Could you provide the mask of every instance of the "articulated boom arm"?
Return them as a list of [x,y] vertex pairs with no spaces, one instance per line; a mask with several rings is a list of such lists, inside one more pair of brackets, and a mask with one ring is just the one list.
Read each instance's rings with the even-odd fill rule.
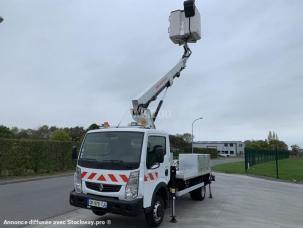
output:
[[133,108],[131,109],[131,113],[133,118],[138,124],[148,128],[155,128],[154,122],[161,107],[163,100],[160,101],[155,113],[152,115],[148,107],[151,102],[156,100],[158,95],[165,89],[169,87],[173,84],[173,80],[177,77],[179,77],[182,70],[186,67],[186,63],[191,54],[191,51],[185,42],[184,47],[184,53],[182,57],[178,63],[164,76],[159,80],[150,88],[137,99],[132,101]]

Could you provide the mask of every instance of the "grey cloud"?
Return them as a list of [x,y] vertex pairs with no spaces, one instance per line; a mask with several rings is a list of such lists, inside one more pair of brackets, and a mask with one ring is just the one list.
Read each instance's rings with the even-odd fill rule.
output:
[[[1,106],[0,117],[1,124],[22,127],[36,127],[43,124],[65,126],[84,125],[107,120],[116,124],[131,105],[131,100],[169,70],[181,58],[182,48],[174,45],[169,41],[167,32],[169,11],[182,7],[182,1],[107,1],[1,0],[0,5],[0,14],[5,20],[0,26],[0,80],[1,84],[0,97]],[[196,140],[240,140],[265,138],[269,130],[275,130],[289,144],[297,143],[303,146],[302,131],[303,127],[302,88],[303,83],[302,70],[303,49],[302,40],[303,2],[299,0],[259,0],[255,1],[241,0],[219,1],[221,0],[196,1],[202,15],[204,37],[199,43],[192,45],[193,54],[186,69],[167,94],[163,109],[168,113],[157,121],[157,126],[172,133],[190,132],[191,120],[202,114],[205,118],[196,125]]]

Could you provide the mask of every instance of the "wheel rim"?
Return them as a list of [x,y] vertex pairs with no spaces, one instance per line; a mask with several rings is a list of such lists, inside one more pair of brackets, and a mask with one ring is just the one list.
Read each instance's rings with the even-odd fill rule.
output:
[[163,214],[162,206],[160,202],[159,201],[155,201],[157,202],[154,205],[153,213],[153,217],[155,222],[159,222],[162,218]]

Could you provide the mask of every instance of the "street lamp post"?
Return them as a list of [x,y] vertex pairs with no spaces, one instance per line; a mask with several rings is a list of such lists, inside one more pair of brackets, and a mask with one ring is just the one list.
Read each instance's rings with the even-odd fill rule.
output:
[[194,136],[193,133],[194,123],[199,120],[204,118],[202,117],[200,117],[196,119],[192,122],[192,144],[191,142],[192,146],[191,144],[192,150],[192,154],[193,152],[193,140]]

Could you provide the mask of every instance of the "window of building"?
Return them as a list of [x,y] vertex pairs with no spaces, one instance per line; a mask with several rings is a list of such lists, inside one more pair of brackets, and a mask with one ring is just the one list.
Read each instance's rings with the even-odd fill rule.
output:
[[228,154],[228,151],[225,151],[225,154]]
[[239,144],[239,147],[242,147],[242,144]]
[[230,154],[233,155],[234,155],[234,151],[230,151]]
[[226,147],[229,145],[226,143],[223,145]]
[[233,147],[233,145],[234,144],[230,143],[230,147]]

